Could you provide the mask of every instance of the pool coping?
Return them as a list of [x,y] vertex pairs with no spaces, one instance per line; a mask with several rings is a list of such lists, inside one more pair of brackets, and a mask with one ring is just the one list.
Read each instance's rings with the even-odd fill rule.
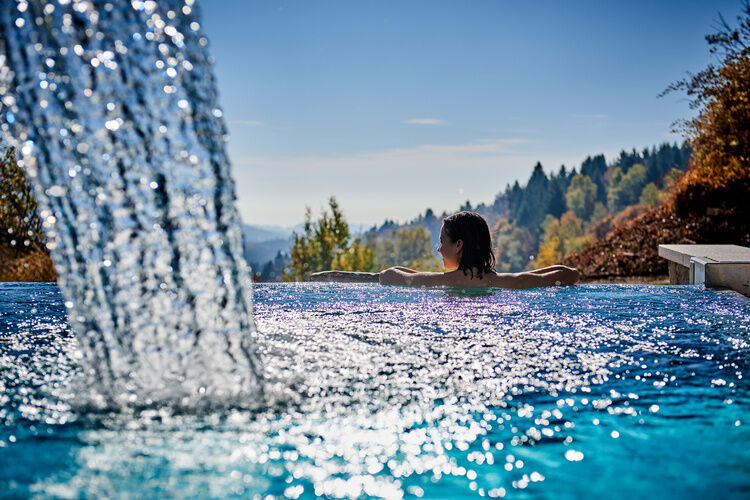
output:
[[699,245],[659,245],[658,251],[659,256],[668,260],[670,284],[674,285],[695,284],[703,284],[708,287],[730,288],[750,298],[750,248],[737,245]]

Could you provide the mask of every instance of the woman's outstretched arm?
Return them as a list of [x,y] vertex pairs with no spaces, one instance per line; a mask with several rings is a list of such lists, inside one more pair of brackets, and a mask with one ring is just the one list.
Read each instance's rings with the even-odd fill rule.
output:
[[505,288],[519,289],[550,286],[573,285],[578,281],[580,274],[576,269],[563,266],[550,266],[552,267],[528,272],[498,274],[493,281],[493,285]]
[[[380,277],[381,273],[361,272],[339,271],[323,271],[311,274],[310,281],[321,282],[339,282],[362,283],[376,283],[381,282]],[[422,274],[417,271],[404,267],[396,266],[385,271],[396,272],[405,276],[418,274]],[[397,283],[401,285],[406,283]]]
[[379,283],[379,273],[363,272],[335,271],[324,271],[311,274],[310,281],[321,282],[337,282],[360,283]]
[[386,285],[419,286],[434,286],[445,285],[445,273],[437,272],[418,272],[407,268],[397,267],[391,267],[379,273],[379,283]]

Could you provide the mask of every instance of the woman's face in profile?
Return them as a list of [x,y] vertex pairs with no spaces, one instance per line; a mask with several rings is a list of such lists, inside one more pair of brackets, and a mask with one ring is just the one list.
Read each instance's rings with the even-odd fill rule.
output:
[[463,241],[459,240],[456,242],[452,241],[446,233],[444,224],[440,232],[440,244],[438,248],[438,251],[441,255],[443,259],[443,264],[446,269],[454,269],[458,268],[461,252],[462,245]]

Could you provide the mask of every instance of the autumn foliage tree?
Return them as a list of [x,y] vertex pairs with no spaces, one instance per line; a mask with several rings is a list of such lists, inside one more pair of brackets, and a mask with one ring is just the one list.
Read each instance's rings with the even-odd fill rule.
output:
[[679,183],[672,199],[676,212],[681,215],[711,208],[721,208],[728,211],[748,211],[747,197],[750,192],[750,2],[745,2],[736,28],[732,28],[722,17],[720,31],[706,37],[711,53],[720,58],[721,66],[710,65],[702,71],[670,85],[664,93],[683,90],[691,99],[691,107],[700,111],[695,118],[676,124],[689,138],[693,149],[692,166]]
[[544,225],[544,233],[540,243],[537,255],[530,267],[535,268],[544,267],[559,263],[564,256],[580,248],[591,240],[585,235],[582,220],[572,211],[567,211],[558,219],[548,215]]
[[364,245],[360,237],[351,238],[349,227],[335,198],[331,197],[328,204],[330,211],[324,209],[321,215],[316,221],[312,221],[312,211],[308,208],[306,212],[303,234],[294,234],[294,243],[291,250],[291,257],[288,267],[283,273],[283,280],[288,281],[304,281],[309,279],[310,274],[315,272],[333,270],[356,271],[375,271],[375,258],[372,249]]
[[441,264],[437,258],[433,248],[430,232],[421,226],[395,228],[381,237],[377,237],[373,232],[369,233],[366,239],[366,244],[374,251],[376,268],[383,269],[394,266],[400,266],[422,271],[436,271],[442,268]]
[[536,246],[534,237],[528,229],[517,226],[504,218],[500,218],[491,231],[492,239],[496,246],[495,254],[497,264],[495,269],[499,272],[514,272],[524,270],[529,264],[530,260],[536,252]]
[[18,254],[26,251],[43,247],[45,240],[42,231],[42,224],[37,214],[37,203],[22,169],[17,165],[15,148],[10,147],[0,151],[0,242],[15,248]]
[[636,164],[630,167],[627,172],[623,173],[619,167],[614,169],[607,196],[607,201],[611,212],[617,212],[630,205],[637,203],[644,187],[647,171],[644,165]]
[[56,277],[53,263],[45,245],[45,238],[42,231],[42,223],[37,214],[37,203],[23,170],[17,165],[15,148],[2,148],[0,152],[0,281],[54,281]]
[[577,174],[572,177],[565,196],[567,207],[574,212],[577,217],[584,220],[588,220],[592,214],[597,200],[597,185],[587,175]]

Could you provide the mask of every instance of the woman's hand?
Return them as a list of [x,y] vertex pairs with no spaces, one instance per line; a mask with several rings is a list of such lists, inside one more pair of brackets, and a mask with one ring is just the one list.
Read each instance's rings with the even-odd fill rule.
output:
[[413,274],[419,272],[409,268],[398,266],[395,267],[394,267],[391,269],[396,269],[403,272]]
[[573,285],[578,281],[580,274],[577,269],[572,268],[560,265],[552,266],[544,272],[537,274],[531,273],[540,280],[540,286],[562,286]]
[[578,282],[580,278],[580,272],[576,268],[572,268],[563,266],[560,267],[564,267],[564,272],[566,281],[568,285],[572,285]]
[[526,272],[525,274],[531,274],[540,276],[555,277],[553,284],[558,285],[571,285],[576,283],[580,277],[580,274],[577,269],[561,265],[555,265]]

